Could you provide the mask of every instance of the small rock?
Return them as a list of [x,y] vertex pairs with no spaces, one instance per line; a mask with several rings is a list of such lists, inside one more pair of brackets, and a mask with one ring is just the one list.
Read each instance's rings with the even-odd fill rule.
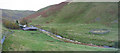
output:
[[82,42],[77,42],[80,43]]
[[56,37],[61,38],[63,38],[61,36],[57,35],[56,36]]
[[75,41],[71,40],[69,41],[73,42]]
[[65,39],[68,40],[69,42],[69,39]]
[[74,41],[77,42],[79,41]]
[[64,39],[66,38],[61,38]]

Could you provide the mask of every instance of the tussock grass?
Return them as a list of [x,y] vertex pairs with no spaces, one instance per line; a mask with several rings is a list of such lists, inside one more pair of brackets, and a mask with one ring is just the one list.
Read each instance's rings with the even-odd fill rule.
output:
[[50,37],[45,34],[41,33],[38,31],[27,31],[17,30],[13,30],[16,32],[14,34],[7,37],[3,45],[3,51],[104,51],[109,50],[107,51],[111,50],[115,50],[117,49],[107,48],[102,48],[87,46],[83,45],[79,45],[75,44],[62,42],[58,40],[54,39]]

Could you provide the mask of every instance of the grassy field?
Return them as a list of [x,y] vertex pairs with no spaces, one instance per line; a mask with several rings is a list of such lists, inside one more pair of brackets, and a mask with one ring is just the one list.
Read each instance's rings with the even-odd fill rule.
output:
[[[72,39],[70,40],[75,40],[79,41],[83,43],[87,43],[92,44],[90,43],[97,45],[104,45],[113,46],[114,45],[114,41],[115,43],[118,39],[117,40],[118,34],[118,28],[115,27],[114,29],[114,27],[112,28],[102,25],[98,24],[45,24],[41,25],[41,27],[37,26],[40,28],[42,28],[51,32],[56,33],[61,36],[65,38]],[[104,34],[92,34],[88,32],[93,29],[106,29],[110,30],[110,33]]]
[[17,30],[13,30],[16,32],[14,34],[7,36],[7,37],[3,45],[3,51],[112,51],[117,49],[107,48],[101,48],[88,46],[75,44],[62,42],[58,40],[54,39],[50,37],[45,34],[42,33],[38,31],[27,31]]
[[[54,12],[54,13],[50,13],[50,11],[48,11],[45,13],[50,16],[45,17],[39,16],[35,18],[33,15],[33,18],[35,19],[30,19],[32,22],[29,23],[29,25],[34,25],[39,28],[42,28],[46,30],[57,34],[65,38],[71,39],[72,40],[76,40],[81,42],[84,43],[98,45],[102,45],[113,46],[114,44],[118,39],[117,40],[118,34],[118,26],[117,28],[118,23],[118,19],[117,15],[118,11],[117,12],[118,6],[116,2],[101,3],[103,2],[97,3],[98,2],[93,3],[89,3],[73,2],[71,3],[66,5],[61,9],[57,11]],[[80,45],[69,43],[62,42],[58,40],[56,40],[38,31],[31,31],[13,30],[16,32],[12,35],[9,35],[6,39],[3,45],[3,51],[102,51],[107,50],[111,51],[115,49],[105,48],[92,47],[90,46]],[[90,34],[89,31],[93,29],[106,29],[110,30],[110,33],[98,35],[96,34]],[[41,10],[40,12],[50,8],[52,6],[48,6],[50,7]],[[51,11],[52,12],[52,9]]]

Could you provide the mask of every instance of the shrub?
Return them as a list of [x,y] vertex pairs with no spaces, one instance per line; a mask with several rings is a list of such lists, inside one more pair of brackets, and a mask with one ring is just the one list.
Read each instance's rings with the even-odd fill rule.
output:
[[3,26],[4,26],[9,29],[19,29],[19,25],[14,22],[7,20],[4,19],[3,22]]
[[22,19],[21,21],[20,19],[20,24],[24,25],[28,25],[28,20],[24,19]]

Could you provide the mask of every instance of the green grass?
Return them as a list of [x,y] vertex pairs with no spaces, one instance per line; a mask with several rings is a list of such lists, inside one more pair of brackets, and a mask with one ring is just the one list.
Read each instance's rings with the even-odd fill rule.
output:
[[88,46],[75,44],[71,43],[68,43],[62,42],[58,40],[54,39],[50,37],[45,34],[42,33],[38,31],[27,31],[17,30],[13,30],[16,32],[14,34],[7,36],[7,37],[3,45],[3,51],[112,51],[116,49],[108,48],[101,48]]
[[[47,17],[44,17],[38,16],[38,18],[32,19],[31,18],[32,22],[30,24],[34,25],[39,24],[41,25],[36,27],[42,28],[49,31],[53,32],[57,31],[57,35],[58,34],[66,38],[79,41],[83,43],[93,44],[98,45],[104,45],[113,46],[115,41],[117,41],[118,33],[118,26],[117,28],[118,23],[114,22],[114,21],[118,20],[117,16],[117,12],[118,6],[116,2],[112,2],[106,3],[103,2],[99,3],[85,3],[77,2],[75,3],[73,2],[65,6],[60,10],[55,13],[54,13]],[[38,32],[40,31],[33,32],[35,31],[28,31],[14,30],[15,32],[14,34],[7,37],[4,43],[3,47],[3,51],[102,51],[107,50],[111,51],[115,49],[102,48],[87,46],[83,45],[79,45],[70,43],[61,42],[50,37],[45,34]],[[106,34],[99,35],[91,34],[88,32],[93,29],[106,29],[111,30],[110,33]],[[50,7],[42,9],[42,11],[49,8]],[[98,18],[99,18],[99,20],[95,20]],[[47,13],[49,13],[48,11]]]
[[[39,28],[47,29],[46,30],[53,32],[57,31],[58,34],[66,38],[67,38],[79,41],[85,43],[91,43],[97,45],[104,45],[113,46],[115,41],[119,40],[117,39],[118,35],[118,24],[119,23],[113,22],[118,20],[117,14],[119,13],[117,13],[118,5],[116,2],[98,2],[100,3],[96,2],[92,3],[88,2],[73,2],[65,6],[61,10],[56,12],[56,13],[51,15],[51,16],[46,17],[42,17],[38,16],[38,17],[34,19],[30,19],[33,21],[29,24],[35,25],[36,24],[40,24],[41,28],[40,26]],[[111,30],[110,33],[101,35],[90,34],[89,31],[93,29],[106,29]]]
[[[55,13],[51,14],[51,16],[46,17],[42,17],[38,16],[38,18],[32,19],[31,18],[32,22],[32,23],[36,24],[40,24],[40,23],[44,24],[42,23],[46,24],[46,22],[53,23],[91,23],[89,24],[94,23],[108,25],[113,25],[113,23],[110,23],[118,19],[117,15],[118,13],[117,8],[118,10],[118,6],[116,2],[108,2],[106,3],[102,2],[96,3],[98,2],[93,3],[87,2],[83,3],[85,2],[73,2],[70,4],[63,7],[65,8],[63,8],[59,11],[58,11]],[[99,18],[99,20],[95,20],[98,18]]]
[[[97,24],[42,24],[44,25],[40,25],[42,26],[38,28],[43,28],[44,29],[54,33],[57,32],[57,34],[65,38],[66,38],[79,41],[83,43],[85,43],[92,44],[90,43],[97,45],[104,45],[113,46],[115,41],[119,40],[117,39],[118,37],[118,28],[114,27],[116,28],[111,28],[103,25]],[[110,33],[104,34],[92,34],[88,32],[93,29],[106,29],[110,30]]]

